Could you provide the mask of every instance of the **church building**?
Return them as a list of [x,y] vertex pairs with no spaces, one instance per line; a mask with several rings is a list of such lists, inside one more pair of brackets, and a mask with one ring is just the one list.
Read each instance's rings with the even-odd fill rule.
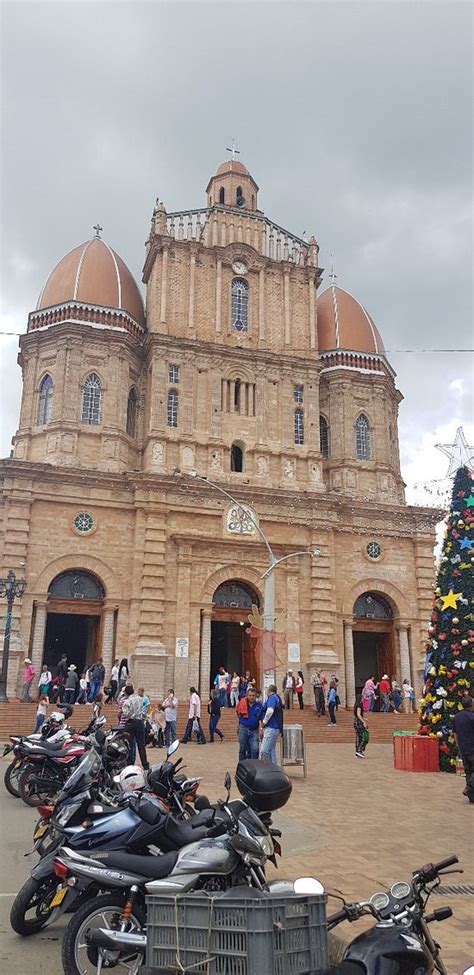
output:
[[127,656],[134,681],[156,697],[172,686],[181,697],[193,683],[206,694],[219,666],[251,674],[264,684],[256,621],[265,615],[264,596],[270,550],[276,560],[271,628],[277,632],[274,666],[278,684],[289,666],[310,678],[317,668],[338,676],[341,699],[350,705],[367,676],[387,673],[418,682],[433,585],[434,511],[406,505],[399,461],[398,412],[401,396],[377,326],[359,301],[332,281],[322,288],[316,238],[303,239],[275,224],[259,207],[259,186],[242,162],[231,159],[219,166],[207,185],[205,207],[170,213],[156,201],[142,270],[147,302],[129,269],[95,227],[95,236],[66,253],[49,275],[19,343],[23,381],[21,411],[11,457],[0,462],[2,486],[2,576],[11,568],[27,581],[24,596],[15,602],[8,690],[13,694],[23,656],[31,657],[38,673],[44,660],[53,668],[62,652],[80,671],[101,655],[108,673],[113,660]]

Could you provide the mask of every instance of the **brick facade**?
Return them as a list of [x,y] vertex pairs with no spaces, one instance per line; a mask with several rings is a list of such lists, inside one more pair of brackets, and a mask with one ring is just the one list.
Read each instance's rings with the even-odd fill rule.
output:
[[[38,330],[32,323],[19,344],[24,390],[13,456],[1,463],[3,490],[2,574],[11,567],[28,581],[25,596],[16,606],[11,676],[13,684],[21,655],[29,651],[40,665],[51,581],[63,570],[91,571],[101,582],[105,592],[95,649],[109,666],[113,657],[129,656],[134,679],[158,695],[172,682],[181,696],[192,682],[207,690],[210,662],[212,598],[217,585],[237,578],[250,584],[263,602],[262,574],[267,566],[266,551],[255,531],[243,536],[227,530],[228,502],[205,483],[173,475],[173,470],[198,470],[252,508],[277,557],[319,546],[320,557],[289,560],[276,570],[276,615],[286,643],[300,646],[302,668],[308,679],[318,664],[339,676],[342,695],[353,696],[354,666],[352,647],[353,604],[364,591],[381,593],[393,611],[394,671],[402,679],[410,659],[411,677],[416,677],[431,600],[435,512],[405,506],[399,459],[397,419],[400,396],[384,355],[349,366],[318,355],[316,290],[321,276],[316,240],[302,241],[273,224],[256,207],[256,185],[248,174],[226,170],[208,183],[208,209],[171,215],[157,202],[146,247],[145,269],[147,331],[104,326],[92,321],[60,320]],[[82,383],[94,371],[103,387],[100,424],[81,424]],[[248,282],[248,331],[233,331],[231,305],[232,279]],[[362,410],[370,423],[371,460],[356,459],[354,423]],[[50,423],[37,425],[39,386],[47,373],[55,386]],[[238,185],[244,189],[244,208],[217,205],[223,178],[231,199]],[[127,397],[132,386],[138,395],[135,434],[127,434]],[[319,415],[326,417],[330,432],[329,458],[320,455]],[[168,426],[168,391],[178,392],[178,426]],[[73,518],[83,510],[93,516],[93,531],[80,535]],[[295,444],[294,412],[299,404],[304,415],[304,444]],[[231,448],[237,443],[243,451],[243,472],[231,471]],[[379,560],[370,560],[365,547],[374,539],[382,547]],[[175,657],[176,640],[189,640],[189,656]],[[279,653],[278,678],[288,666],[285,651]],[[294,385],[303,386],[303,403],[295,403]],[[170,366],[179,366],[179,381],[170,379]]]

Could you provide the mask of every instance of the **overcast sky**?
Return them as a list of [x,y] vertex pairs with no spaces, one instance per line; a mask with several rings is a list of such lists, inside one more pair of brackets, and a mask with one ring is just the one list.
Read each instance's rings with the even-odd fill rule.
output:
[[[205,187],[235,135],[242,159],[260,186],[259,203],[268,216],[291,231],[317,236],[326,286],[333,253],[339,284],[357,296],[377,322],[404,398],[400,413],[402,471],[409,484],[443,476],[448,462],[433,446],[437,441],[451,442],[460,423],[474,444],[472,359],[468,354],[396,351],[427,349],[467,349],[472,343],[472,4],[468,2],[357,2],[178,2],[27,2],[1,3],[3,134],[1,182],[2,249],[1,330],[21,333],[51,267],[70,249],[90,237],[98,219],[106,237],[140,281],[150,217],[156,196],[171,210],[205,205]],[[17,423],[21,386],[16,337],[1,335],[1,456],[7,455]]]

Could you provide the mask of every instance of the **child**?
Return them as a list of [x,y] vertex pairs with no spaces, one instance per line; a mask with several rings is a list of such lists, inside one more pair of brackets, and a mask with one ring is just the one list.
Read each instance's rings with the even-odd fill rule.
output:
[[45,720],[47,713],[47,707],[49,702],[46,694],[41,694],[39,698],[37,710],[36,715],[36,720],[33,733],[35,734],[39,732]]
[[88,672],[84,671],[81,676],[79,683],[79,692],[76,703],[81,704],[86,703],[87,697],[87,687],[88,689],[87,673]]
[[415,706],[416,699],[415,692],[413,687],[407,679],[403,679],[403,685],[404,705],[407,713],[412,713]]
[[92,716],[93,720],[96,720],[100,716],[102,708],[104,701],[104,694],[100,691],[96,696],[93,703]]

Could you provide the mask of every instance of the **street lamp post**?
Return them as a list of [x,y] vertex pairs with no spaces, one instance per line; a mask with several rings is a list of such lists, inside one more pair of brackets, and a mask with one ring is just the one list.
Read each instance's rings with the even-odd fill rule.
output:
[[7,684],[10,642],[12,614],[15,597],[21,597],[25,589],[26,583],[24,579],[17,580],[13,570],[9,570],[6,578],[0,578],[0,596],[6,596],[7,602],[7,611],[5,623],[2,660],[2,664],[0,676],[0,703],[4,703],[8,702],[7,691]]
[[177,467],[174,471],[175,476],[186,476],[202,481],[231,501],[245,516],[251,522],[261,538],[267,550],[269,563],[267,568],[261,577],[264,583],[264,611],[262,616],[264,631],[273,631],[275,622],[275,581],[274,570],[281,562],[297,556],[304,556],[317,557],[321,555],[321,551],[319,547],[313,549],[294,552],[277,559],[266,536],[253,517],[250,511],[226,490],[205,476],[192,469],[186,472]]

